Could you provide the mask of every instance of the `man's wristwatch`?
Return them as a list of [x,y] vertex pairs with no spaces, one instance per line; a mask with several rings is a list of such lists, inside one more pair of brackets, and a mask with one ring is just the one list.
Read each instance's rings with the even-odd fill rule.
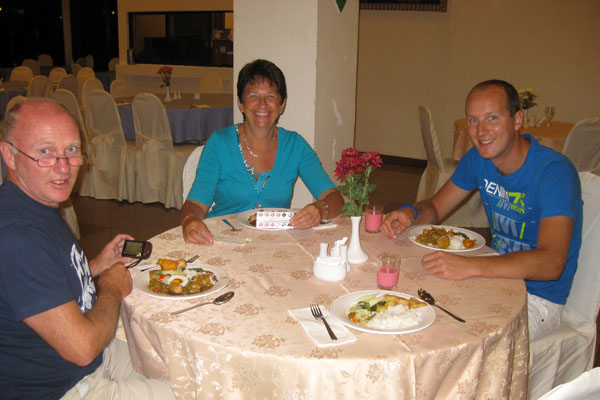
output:
[[407,208],[408,208],[414,211],[414,216],[413,221],[416,221],[418,216],[418,211],[414,206],[410,205],[403,205],[397,210],[401,210]]

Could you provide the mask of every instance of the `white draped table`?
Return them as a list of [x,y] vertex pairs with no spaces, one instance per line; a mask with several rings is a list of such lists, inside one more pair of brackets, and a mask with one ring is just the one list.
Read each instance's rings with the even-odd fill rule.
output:
[[[184,243],[180,226],[153,238],[154,252],[146,267],[160,257],[186,259],[198,253],[200,262],[226,270],[231,279],[224,291],[235,290],[235,298],[221,306],[208,305],[173,317],[170,312],[204,300],[180,301],[153,298],[134,290],[123,302],[121,314],[134,365],[148,377],[168,377],[178,399],[336,399],[524,399],[527,391],[528,345],[526,294],[524,282],[520,280],[469,279],[464,281],[442,280],[427,274],[421,266],[421,258],[428,250],[412,244],[405,235],[394,241],[361,230],[362,247],[370,256],[366,263],[354,266],[343,282],[318,281],[312,274],[313,257],[319,253],[319,242],[332,242],[350,234],[349,218],[337,219],[338,228],[327,230],[283,231],[269,232],[244,228],[241,232],[232,233],[219,218],[206,220],[213,233],[252,238],[250,245],[216,244],[208,247]],[[351,330],[358,340],[350,344],[320,348],[307,336],[299,323],[288,314],[288,310],[308,307],[309,303],[318,303],[327,310],[335,299],[349,292],[376,288],[376,254],[383,251],[395,251],[403,258],[397,291],[414,295],[421,286],[434,295],[439,303],[468,321],[462,325],[436,308],[437,317],[432,326],[415,333],[402,335],[380,335]],[[473,255],[489,253],[491,249],[484,247]],[[235,215],[228,219],[236,224]]]

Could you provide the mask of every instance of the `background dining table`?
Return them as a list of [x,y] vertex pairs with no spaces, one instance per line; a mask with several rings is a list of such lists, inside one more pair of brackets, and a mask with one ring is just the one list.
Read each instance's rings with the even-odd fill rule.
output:
[[[163,103],[166,109],[174,143],[199,142],[206,140],[216,130],[224,128],[233,124],[233,96],[229,94],[201,94],[199,99],[195,101],[193,93],[184,93],[181,99]],[[134,96],[116,99],[126,140],[135,141],[135,133],[131,103]],[[165,94],[156,94],[160,99],[164,99]]]
[[[572,123],[552,120],[550,127],[547,127],[544,121],[540,126],[533,128],[521,128],[521,134],[530,134],[537,139],[539,143],[560,152],[562,152],[566,139],[574,124]],[[458,162],[466,152],[473,146],[469,138],[467,127],[467,121],[465,117],[455,120],[452,158]]]
[[[350,218],[337,218],[335,227],[324,230],[263,231],[246,228],[234,233],[218,218],[204,220],[213,234],[251,239],[250,244],[240,245],[218,242],[211,246],[185,244],[179,226],[150,239],[154,246],[153,257],[131,271],[134,277],[159,258],[186,259],[196,254],[200,256],[198,262],[225,270],[230,280],[224,291],[235,291],[235,296],[229,303],[219,306],[209,305],[174,316],[170,312],[205,300],[172,300],[151,297],[136,289],[123,301],[121,309],[124,331],[135,367],[147,376],[169,378],[178,399],[215,398],[246,398],[385,399],[400,398],[433,399],[518,399],[527,397],[528,341],[526,290],[522,280],[472,278],[462,281],[443,280],[427,274],[421,265],[421,257],[430,251],[411,242],[406,232],[396,240],[389,240],[378,233],[368,233],[361,227],[361,244],[370,257],[366,263],[351,266],[351,270],[342,282],[316,280],[312,271],[314,257],[318,255],[321,241],[332,245],[335,240],[351,236]],[[377,253],[390,251],[401,255],[400,277],[396,291],[416,296],[418,288],[426,288],[440,304],[466,320],[463,325],[437,309],[434,324],[411,334],[382,335],[350,329],[357,341],[328,347],[318,347],[288,311],[307,308],[310,303],[319,303],[326,313],[337,298],[353,291],[376,289]],[[474,256],[494,253],[488,246],[467,255]],[[227,218],[240,228],[234,214]]]

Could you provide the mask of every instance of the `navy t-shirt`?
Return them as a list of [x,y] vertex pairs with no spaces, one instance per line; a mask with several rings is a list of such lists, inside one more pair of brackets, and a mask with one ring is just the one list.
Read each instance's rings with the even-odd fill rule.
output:
[[573,229],[566,263],[560,278],[554,281],[525,281],[528,292],[558,304],[565,304],[568,297],[576,269],[582,234],[582,208],[581,189],[578,173],[570,161],[563,155],[551,149],[541,145],[531,135],[522,135],[531,142],[524,164],[512,174],[502,175],[490,160],[482,159],[476,148],[472,148],[461,160],[451,179],[454,184],[465,190],[478,188],[488,217],[492,238],[491,247],[501,254],[536,249],[540,219],[558,216],[565,216],[573,220]]
[[35,332],[24,323],[24,319],[72,301],[76,301],[83,314],[91,309],[96,300],[96,292],[86,257],[61,216],[57,208],[46,206],[32,199],[11,182],[6,181],[0,188],[0,399],[22,398],[59,399],[82,378],[96,370],[102,361],[102,353],[89,366],[81,367],[66,361]]

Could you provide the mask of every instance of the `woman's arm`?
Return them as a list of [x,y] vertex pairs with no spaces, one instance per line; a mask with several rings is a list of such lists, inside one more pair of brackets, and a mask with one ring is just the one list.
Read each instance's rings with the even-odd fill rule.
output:
[[182,226],[183,234],[185,242],[189,243],[204,244],[209,245],[213,244],[213,235],[203,221],[208,211],[209,207],[206,205],[197,201],[191,200],[186,200],[183,205],[180,212],[180,222]]

